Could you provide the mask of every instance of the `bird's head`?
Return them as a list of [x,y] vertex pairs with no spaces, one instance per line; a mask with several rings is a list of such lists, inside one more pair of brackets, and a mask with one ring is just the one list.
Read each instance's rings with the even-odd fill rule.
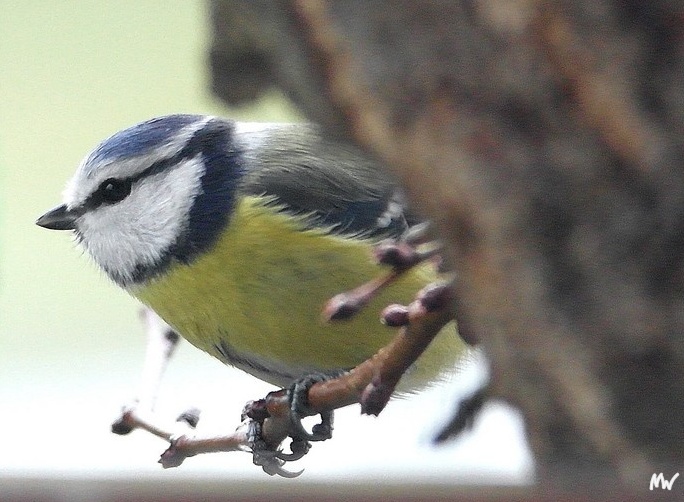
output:
[[174,260],[187,261],[213,244],[228,219],[233,201],[234,189],[240,169],[239,153],[231,142],[233,123],[222,119],[196,115],[171,115],[150,120],[119,132],[104,141],[85,157],[65,190],[64,203],[40,217],[36,223],[45,228],[59,230],[72,230],[78,240],[102,269],[118,284],[127,286],[144,281],[158,274]]

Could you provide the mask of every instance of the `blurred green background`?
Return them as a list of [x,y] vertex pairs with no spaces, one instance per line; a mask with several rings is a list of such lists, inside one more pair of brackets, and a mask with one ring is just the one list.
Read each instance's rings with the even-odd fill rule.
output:
[[[220,114],[243,120],[285,121],[298,119],[292,107],[279,95],[268,96],[250,108],[229,110],[210,95],[206,59],[209,36],[208,10],[203,2],[178,0],[41,2],[0,0],[0,432],[0,474],[61,473],[76,474],[146,472],[164,477],[203,473],[266,479],[244,454],[224,454],[191,459],[179,469],[163,472],[155,462],[165,443],[140,433],[123,438],[108,433],[109,424],[121,405],[134,395],[145,345],[135,302],[113,286],[75,246],[68,235],[36,228],[34,219],[60,201],[62,189],[83,156],[102,139],[120,129],[154,116],[179,112]],[[352,424],[346,428],[338,418],[336,440],[317,446],[300,464],[309,471],[302,479],[363,474],[417,472],[429,477],[445,473],[468,480],[493,479],[517,482],[528,478],[532,466],[522,440],[519,417],[496,405],[481,422],[494,421],[486,434],[476,432],[457,444],[435,451],[428,446],[430,434],[445,415],[443,393],[393,404],[379,420],[359,417],[355,406],[340,414]],[[188,405],[198,405],[206,410],[201,426],[235,427],[244,400],[259,397],[270,388],[185,346],[172,366],[160,400],[160,410],[172,415]],[[477,365],[463,373],[460,387],[448,391],[449,400],[473,387],[483,376]],[[369,442],[380,445],[357,458],[358,449]]]

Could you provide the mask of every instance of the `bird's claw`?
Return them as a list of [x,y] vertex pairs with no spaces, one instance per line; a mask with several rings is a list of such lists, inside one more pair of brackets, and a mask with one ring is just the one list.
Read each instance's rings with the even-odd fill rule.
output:
[[275,456],[281,460],[288,462],[289,461],[296,461],[302,458],[310,451],[311,445],[308,441],[301,439],[293,439],[290,445],[291,454],[285,453],[281,451],[276,452]]
[[289,414],[291,431],[290,429],[290,435],[293,439],[293,443],[296,441],[323,441],[332,438],[333,422],[334,413],[331,411],[324,412],[320,414],[321,418],[321,422],[313,426],[311,432],[307,431],[304,427],[302,421],[302,417],[298,411],[291,409]]
[[278,448],[275,449],[268,445],[262,438],[262,423],[254,420],[250,421],[249,436],[249,442],[252,452],[254,465],[261,467],[264,472],[272,476],[277,475],[288,479],[297,477],[302,474],[305,470],[295,471],[291,471],[284,469],[284,465],[289,461],[297,460],[301,458],[308,452],[310,446],[307,442],[305,447],[297,442],[293,441],[291,445],[292,454],[285,454]]
[[321,418],[321,422],[313,426],[311,432],[307,431],[302,424],[302,418],[316,414],[310,411],[308,404],[308,392],[312,385],[341,376],[345,372],[333,372],[328,374],[318,373],[307,375],[295,381],[288,390],[288,395],[290,402],[290,407],[289,416],[291,429],[290,434],[294,441],[300,440],[307,441],[324,441],[332,437],[334,415],[333,411],[325,411],[320,413]]

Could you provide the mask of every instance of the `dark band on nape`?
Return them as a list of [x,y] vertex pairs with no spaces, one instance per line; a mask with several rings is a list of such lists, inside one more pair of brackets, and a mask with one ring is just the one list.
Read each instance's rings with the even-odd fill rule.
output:
[[201,189],[190,210],[186,232],[180,235],[176,243],[168,250],[175,259],[183,263],[189,263],[198,255],[210,249],[218,239],[231,217],[236,201],[238,185],[245,169],[243,152],[233,141],[234,124],[223,121],[216,121],[210,123],[195,134],[187,145],[189,156],[194,156],[197,152],[201,152],[204,166],[204,172],[200,179]]

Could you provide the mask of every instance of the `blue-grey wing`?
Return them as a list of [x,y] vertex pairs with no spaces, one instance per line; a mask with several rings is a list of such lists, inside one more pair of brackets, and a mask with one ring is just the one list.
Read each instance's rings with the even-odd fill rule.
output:
[[321,137],[314,126],[303,124],[286,124],[270,130],[259,142],[259,148],[252,148],[245,152],[248,162],[247,168],[241,179],[240,190],[246,194],[273,197],[274,202],[281,210],[294,214],[307,215],[306,221],[315,226],[325,226],[335,233],[361,235],[372,237],[400,236],[417,220],[407,209],[401,190],[379,165],[348,144]]

